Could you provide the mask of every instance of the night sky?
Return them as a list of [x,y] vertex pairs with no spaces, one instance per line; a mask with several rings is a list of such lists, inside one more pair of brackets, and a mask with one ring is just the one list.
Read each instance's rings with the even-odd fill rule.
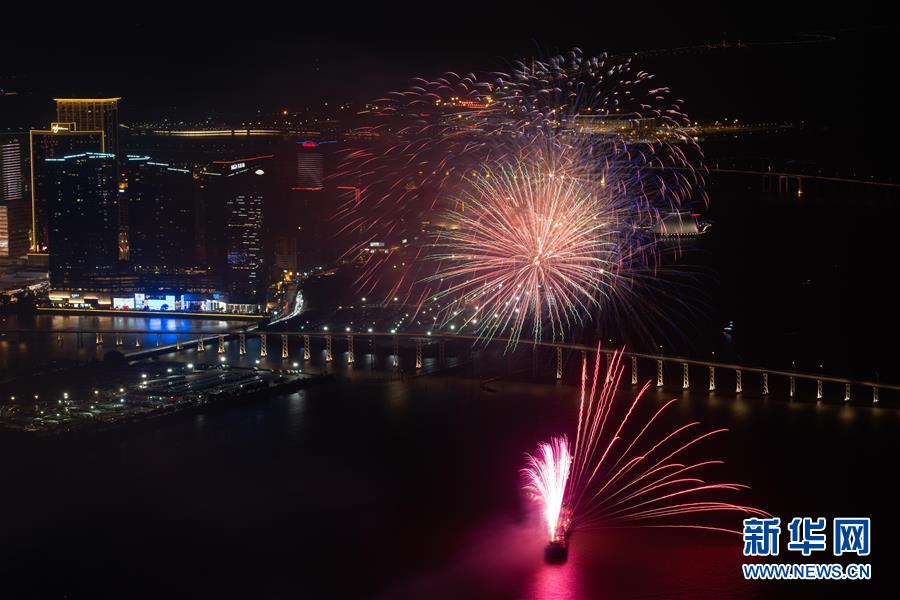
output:
[[[885,138],[898,130],[894,118],[878,119],[892,111],[886,102],[896,55],[897,30],[885,16],[855,4],[853,13],[815,6],[788,9],[778,4],[753,3],[742,10],[692,9],[676,4],[616,8],[543,5],[513,9],[488,16],[474,4],[422,3],[406,10],[396,6],[366,15],[355,14],[352,3],[329,15],[310,10],[216,6],[207,10],[164,9],[161,5],[145,6],[135,14],[124,14],[124,5],[97,13],[54,13],[54,27],[44,28],[48,15],[23,15],[3,25],[0,87],[15,90],[19,96],[0,98],[0,129],[44,124],[53,115],[52,96],[122,96],[121,122],[161,119],[199,121],[209,116],[240,121],[260,112],[317,110],[347,101],[363,102],[404,87],[411,76],[433,77],[447,70],[507,70],[514,58],[537,56],[577,46],[590,53],[682,48],[724,41],[750,43],[749,48],[663,52],[641,58],[643,65],[684,99],[690,116],[702,120],[738,117],[746,121],[774,120],[808,124],[833,135],[867,155],[879,155]],[[868,128],[877,119],[877,132]]]

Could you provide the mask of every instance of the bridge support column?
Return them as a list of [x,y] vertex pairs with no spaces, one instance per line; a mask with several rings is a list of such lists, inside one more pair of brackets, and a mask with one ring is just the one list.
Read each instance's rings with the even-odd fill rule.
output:
[[823,383],[821,379],[817,379],[816,381],[817,385],[817,400],[821,400],[823,397]]
[[201,335],[198,339],[197,346],[197,351],[202,353],[205,349],[204,344],[204,340],[202,336]]
[[637,358],[632,355],[631,362],[631,384],[636,385],[638,381],[637,362]]
[[873,404],[877,404],[879,402],[878,393],[878,387],[874,385],[872,389],[873,393]]
[[421,369],[423,364],[422,355],[422,343],[421,339],[416,339],[416,354],[415,369]]
[[115,344],[117,346],[122,346],[124,342],[123,343],[123,339],[121,335],[117,333],[116,335]]
[[736,369],[736,394],[738,394],[742,393],[742,371],[738,369],[737,371]]
[[845,394],[844,401],[848,403],[851,399],[851,386],[848,382],[845,386]]
[[303,339],[304,339],[304,343],[303,360],[310,360],[311,354],[310,341],[310,337],[308,334],[304,334]]
[[682,387],[685,391],[690,388],[689,377],[689,366],[687,363],[683,363],[683,382]]
[[218,337],[218,348],[217,353],[222,354],[225,352],[225,336],[221,334]]
[[95,338],[95,344],[98,345],[102,345],[103,343],[103,338],[101,333],[96,333]]
[[325,358],[326,362],[330,362],[333,360],[332,347],[332,338],[330,334],[325,336],[326,346],[326,356]]
[[348,344],[348,364],[350,365],[354,364],[355,360],[354,351],[354,336],[349,334],[347,338]]
[[789,379],[789,397],[794,399],[795,395],[795,378],[792,374]]
[[182,348],[182,344],[179,336],[176,333],[176,351],[180,351]]
[[158,347],[161,345],[161,341],[160,336],[159,334],[156,334],[156,347]]
[[246,356],[246,334],[240,332],[239,337],[239,356]]
[[283,334],[281,336],[282,347],[281,352],[281,358],[286,360],[289,356],[289,345],[288,347],[289,340],[287,335]]
[[562,347],[556,346],[556,379],[561,381],[563,373],[562,352]]
[[763,395],[767,395],[769,394],[769,390],[768,373],[763,372]]
[[395,368],[399,367],[399,338],[396,336],[394,336],[393,341],[393,367]]
[[136,341],[135,346],[137,348],[141,348],[141,337],[139,333],[136,337]]
[[61,334],[57,336],[57,344],[59,345],[63,345],[63,337]]
[[664,383],[664,379],[663,374],[664,373],[663,366],[663,362],[660,358],[657,361],[657,387],[659,388],[663,387]]
[[261,343],[260,351],[260,357],[262,358],[267,357],[268,353],[267,342],[267,334],[263,333],[260,336],[260,345]]
[[715,372],[715,367],[710,365],[709,370],[709,391],[713,393],[716,389]]

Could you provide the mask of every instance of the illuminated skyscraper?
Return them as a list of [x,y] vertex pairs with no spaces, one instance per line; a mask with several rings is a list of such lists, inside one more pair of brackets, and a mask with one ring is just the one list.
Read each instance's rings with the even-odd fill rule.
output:
[[102,131],[81,131],[73,130],[71,125],[54,123],[49,130],[31,130],[29,136],[29,152],[31,211],[31,249],[35,252],[47,252],[49,248],[48,219],[47,170],[48,164],[47,159],[54,159],[91,152],[97,153],[102,152],[105,137]]
[[98,280],[115,277],[118,263],[117,238],[118,192],[116,160],[112,154],[100,153],[83,153],[64,157],[46,159],[46,188],[48,204],[48,236],[51,249],[49,260],[51,286],[55,288],[78,289],[97,288]]
[[319,151],[317,142],[307,141],[298,143],[296,158],[296,176],[293,189],[303,191],[317,191],[322,189],[323,185],[323,154]]
[[89,99],[64,99],[56,98],[57,122],[61,124],[74,124],[75,131],[102,131],[104,142],[100,151],[115,155],[118,159],[118,102],[121,98]]
[[210,232],[208,239],[209,259],[213,264],[222,264],[226,291],[231,304],[259,304],[263,301],[267,284],[264,267],[263,230],[263,215],[266,196],[271,193],[270,171],[273,156],[262,156],[231,161],[216,161],[205,175],[205,206]]
[[28,234],[30,223],[28,206],[26,201],[27,185],[25,177],[25,135],[0,135],[0,257],[21,257],[28,253]]

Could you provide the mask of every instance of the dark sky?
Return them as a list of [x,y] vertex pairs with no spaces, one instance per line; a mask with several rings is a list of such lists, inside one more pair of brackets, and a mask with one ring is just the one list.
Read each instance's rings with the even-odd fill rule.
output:
[[626,3],[612,10],[595,2],[533,5],[521,3],[489,15],[478,2],[420,3],[410,7],[384,3],[385,9],[365,15],[355,14],[352,3],[346,2],[331,14],[273,4],[239,5],[226,2],[187,10],[177,5],[119,3],[103,11],[21,15],[3,23],[0,85],[21,94],[0,116],[0,127],[10,126],[13,119],[42,120],[52,113],[52,96],[123,96],[122,121],[160,117],[193,119],[211,112],[229,115],[320,105],[326,101],[367,100],[403,86],[411,75],[435,76],[446,70],[504,69],[511,59],[577,46],[589,53],[679,47],[729,40],[760,42],[801,40],[804,32],[823,32],[836,36],[836,41],[815,45],[755,46],[748,50],[662,55],[649,60],[646,65],[688,102],[689,113],[700,118],[733,117],[823,120],[837,110],[860,111],[882,94],[878,74],[894,65],[896,32],[881,26],[888,18],[869,9],[830,11],[821,4],[787,10],[782,4],[752,3],[734,10]]

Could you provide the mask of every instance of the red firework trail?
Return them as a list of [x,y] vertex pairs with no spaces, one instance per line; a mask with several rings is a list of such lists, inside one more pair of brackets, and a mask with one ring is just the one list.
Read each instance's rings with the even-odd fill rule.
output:
[[[545,514],[561,514],[572,519],[567,523],[557,522],[557,528],[586,529],[625,526],[691,528],[740,534],[737,530],[717,525],[711,518],[715,513],[738,513],[754,516],[769,516],[765,511],[723,499],[723,495],[747,489],[746,484],[712,481],[705,473],[709,467],[724,464],[720,459],[699,460],[687,458],[710,439],[726,431],[725,429],[699,430],[700,422],[694,421],[672,428],[662,424],[662,418],[676,400],[669,400],[645,420],[637,416],[642,410],[642,399],[650,384],[646,382],[632,399],[621,406],[617,406],[616,397],[625,368],[622,364],[623,350],[613,352],[601,383],[601,352],[598,346],[592,377],[588,377],[587,359],[582,366],[582,381],[575,444],[560,507],[547,508],[547,498],[556,501],[556,495],[541,498],[545,505]],[[534,473],[553,472],[552,468],[543,466]],[[529,458],[533,464],[541,456]]]

